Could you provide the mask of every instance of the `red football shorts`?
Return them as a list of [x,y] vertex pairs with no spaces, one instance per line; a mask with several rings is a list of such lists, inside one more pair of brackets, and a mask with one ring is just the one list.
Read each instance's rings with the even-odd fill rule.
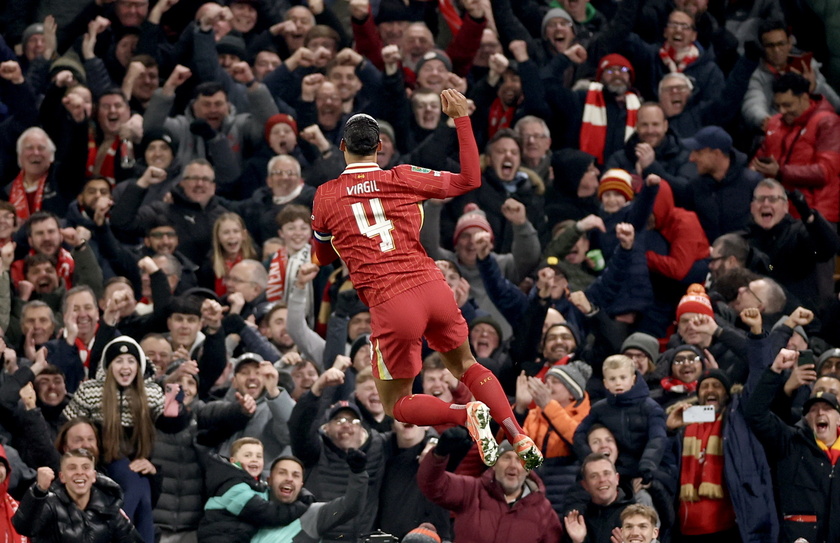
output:
[[443,279],[418,285],[370,309],[371,317],[371,360],[374,377],[384,380],[403,378],[413,378],[420,373],[422,366],[421,354],[423,336],[432,349],[439,352],[447,352],[460,346],[468,337],[468,327],[454,299],[453,292]]

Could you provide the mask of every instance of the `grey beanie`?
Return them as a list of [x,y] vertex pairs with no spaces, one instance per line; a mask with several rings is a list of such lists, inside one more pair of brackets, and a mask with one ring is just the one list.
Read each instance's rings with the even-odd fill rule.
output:
[[650,335],[641,332],[637,332],[628,336],[622,344],[620,350],[622,354],[629,348],[634,348],[643,351],[654,364],[659,355],[659,343],[657,339]]
[[380,131],[380,135],[383,133],[387,135],[395,146],[396,142],[395,131],[393,127],[390,123],[386,121],[381,119],[377,119],[377,123],[379,124]]
[[558,7],[550,9],[545,15],[542,20],[541,28],[541,32],[544,38],[546,27],[551,19],[556,18],[562,18],[568,21],[574,25],[574,21],[569,13],[563,9]]
[[592,367],[581,361],[575,361],[565,365],[557,365],[550,368],[545,377],[553,376],[561,380],[574,398],[578,402],[584,398],[587,380],[592,376]]
[[[809,343],[809,338],[803,327],[798,325],[793,328],[793,332],[799,334],[803,338],[806,343]],[[780,327],[784,325],[784,322],[788,319],[788,315],[784,315],[774,324],[771,330],[775,330]]]
[[816,365],[816,369],[818,376],[823,365],[830,359],[833,358],[840,358],[840,348],[831,348],[822,353],[819,357]]
[[21,44],[25,47],[29,39],[33,36],[39,34],[44,34],[44,25],[41,23],[34,23],[28,26],[27,26],[22,35]]

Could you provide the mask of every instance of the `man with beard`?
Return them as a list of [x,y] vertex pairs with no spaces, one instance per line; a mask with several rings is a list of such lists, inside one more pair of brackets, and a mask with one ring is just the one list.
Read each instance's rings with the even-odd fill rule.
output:
[[[71,252],[62,247],[64,233],[60,228],[60,223],[57,216],[49,212],[40,211],[33,214],[16,234],[17,242],[15,260],[9,269],[13,283],[17,284],[25,278],[23,270],[24,264],[24,257],[28,255],[43,254],[55,261],[59,276],[67,288],[73,287],[73,276],[75,269],[75,263]],[[21,238],[25,234],[26,243],[21,243]],[[66,234],[71,235],[69,229]]]
[[286,326],[288,315],[288,307],[282,302],[265,303],[256,309],[255,315],[259,333],[266,337],[279,352],[284,355],[295,349],[295,344],[288,332]]
[[[778,489],[783,489],[778,496],[778,511],[780,518],[780,541],[792,541],[801,537],[816,541],[836,541],[840,536],[840,526],[836,521],[840,512],[840,485],[834,475],[838,445],[838,430],[840,426],[840,403],[835,395],[827,392],[812,396],[803,407],[804,418],[795,426],[789,426],[771,411],[771,405],[785,382],[784,372],[798,364],[799,352],[783,348],[775,357],[770,367],[760,374],[760,379],[744,409],[744,415],[751,428],[764,447],[773,470]],[[761,358],[765,365],[772,354],[768,353]]]
[[[697,380],[697,405],[714,407],[715,419],[710,422],[685,422],[684,417],[690,403],[680,403],[671,411],[666,422],[669,431],[679,431],[677,437],[681,446],[680,480],[678,514],[680,533],[685,536],[703,536],[704,540],[761,540],[774,541],[778,539],[778,524],[775,516],[773,488],[768,464],[760,443],[747,424],[742,403],[754,401],[749,397],[760,375],[761,362],[751,361],[753,371],[744,390],[733,392],[732,382],[724,372],[716,369],[706,370]],[[741,318],[756,338],[763,334],[761,316],[757,309],[745,309],[741,314]],[[760,341],[753,338],[753,348],[759,349]]]
[[565,132],[564,137],[566,143],[596,157],[597,164],[604,164],[605,159],[623,148],[635,129],[640,102],[639,96],[630,89],[635,79],[634,67],[627,58],[617,54],[611,54],[599,59],[598,68],[593,81],[586,90],[571,91],[556,81],[546,84],[547,117],[552,119],[551,126],[566,126],[555,133]]
[[[69,205],[65,217],[65,225],[69,227],[76,227],[81,226],[93,232],[98,228],[94,220],[96,203],[101,198],[111,198],[112,187],[109,181],[103,177],[96,176],[85,181],[83,188],[74,201]],[[93,250],[103,274],[107,278],[115,275],[110,263],[100,253],[97,239],[93,237],[87,241]]]
[[670,128],[662,107],[653,101],[640,105],[635,132],[627,141],[623,149],[611,155],[605,165],[605,169],[619,168],[629,172],[634,172],[644,178],[651,174],[658,175],[669,182],[676,192],[680,193],[688,183],[688,178],[693,172],[693,168],[687,165],[689,152]]

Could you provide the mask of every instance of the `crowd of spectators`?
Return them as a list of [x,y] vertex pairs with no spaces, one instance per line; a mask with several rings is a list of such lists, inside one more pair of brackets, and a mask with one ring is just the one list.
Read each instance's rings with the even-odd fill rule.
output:
[[[0,529],[8,541],[140,541],[151,543],[310,541],[603,542],[839,542],[840,529],[840,303],[835,286],[835,257],[840,249],[840,4],[835,0],[219,0],[33,0],[4,2],[0,11],[0,306]],[[311,211],[316,188],[343,172],[342,130],[350,115],[367,112],[381,128],[380,168],[409,163],[423,171],[459,169],[455,124],[441,112],[440,92],[455,88],[469,97],[473,132],[482,153],[482,187],[454,199],[425,201],[421,243],[446,279],[468,323],[473,354],[499,379],[521,424],[546,456],[543,467],[528,473],[507,441],[501,441],[497,465],[485,470],[464,427],[414,427],[386,416],[371,369],[370,316],[342,266],[313,265]],[[414,389],[460,405],[472,400],[469,390],[446,370],[439,354],[427,349]],[[381,217],[356,218],[375,237]]]

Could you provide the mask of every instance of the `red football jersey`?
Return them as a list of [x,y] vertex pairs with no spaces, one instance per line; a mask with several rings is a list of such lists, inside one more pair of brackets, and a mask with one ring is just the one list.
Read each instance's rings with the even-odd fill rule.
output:
[[409,165],[400,165],[388,171],[381,170],[376,163],[358,163],[349,165],[339,177],[320,186],[317,190],[313,207],[312,228],[317,241],[331,242],[335,250],[348,266],[351,279],[363,302],[370,307],[381,303],[402,292],[424,283],[442,278],[442,274],[421,245],[419,233],[423,223],[423,201],[432,198],[443,198],[449,196],[451,172],[436,171]]

